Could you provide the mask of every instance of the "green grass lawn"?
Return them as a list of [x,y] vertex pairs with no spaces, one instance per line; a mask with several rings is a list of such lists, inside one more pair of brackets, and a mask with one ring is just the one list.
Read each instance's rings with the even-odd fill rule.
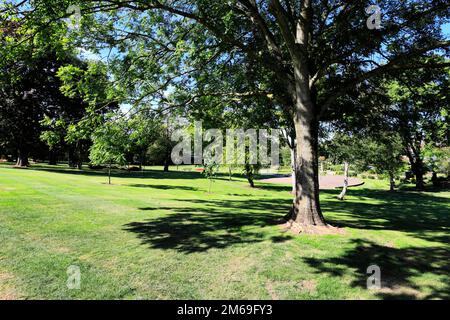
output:
[[[273,299],[327,299],[450,298],[450,192],[387,192],[387,182],[371,180],[364,186],[350,190],[348,200],[343,202],[334,199],[339,191],[325,191],[321,196],[324,213],[329,223],[345,228],[345,235],[312,236],[284,233],[276,223],[288,212],[291,199],[289,186],[261,185],[252,191],[242,178],[231,182],[224,177],[213,184],[212,194],[208,193],[209,183],[199,173],[191,172],[164,173],[156,170],[129,174],[116,173],[111,186],[102,172],[68,170],[62,166],[55,169],[40,167],[24,170],[12,169],[4,165],[0,167],[0,299]],[[379,292],[366,290],[367,267],[373,264],[380,265],[383,287]],[[69,290],[66,285],[68,268],[71,264],[81,268],[81,290]]]

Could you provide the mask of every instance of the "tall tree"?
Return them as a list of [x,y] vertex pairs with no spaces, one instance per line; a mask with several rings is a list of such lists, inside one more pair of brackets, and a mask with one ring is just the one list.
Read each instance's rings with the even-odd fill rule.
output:
[[426,145],[442,141],[448,128],[450,105],[450,96],[448,89],[450,82],[449,72],[431,72],[427,70],[403,73],[394,81],[388,83],[388,92],[390,100],[386,110],[384,120],[391,124],[393,130],[399,131],[404,148],[404,151],[408,158],[416,180],[416,186],[419,190],[424,188],[424,175],[426,171],[423,152]]
[[[127,165],[126,154],[128,152],[130,144],[130,131],[126,121],[114,119],[109,119],[104,125],[100,126],[93,132],[92,137],[93,144],[90,149],[90,154],[89,156],[92,164],[97,165],[107,165],[108,169],[108,183],[111,184],[111,173],[112,165]],[[110,116],[114,118],[114,115]]]
[[107,71],[106,67],[101,61],[91,61],[87,63],[73,63],[60,68],[57,74],[62,83],[61,90],[65,97],[82,101],[84,108],[78,111],[79,114],[77,118],[76,108],[72,108],[70,112],[66,116],[61,112],[56,114],[59,118],[64,117],[64,125],[65,133],[64,141],[69,145],[69,165],[75,167],[82,169],[83,159],[87,157],[87,153],[91,144],[91,136],[94,131],[105,122],[105,116],[110,112],[119,110],[120,95],[110,80]]
[[[43,26],[64,16],[68,3],[79,3],[86,22],[84,29],[99,45],[98,41],[118,49],[117,60],[128,72],[124,81],[138,93],[140,100],[155,96],[163,99],[169,83],[177,90],[189,91],[189,97],[172,105],[186,105],[204,95],[238,96],[267,95],[268,89],[293,123],[296,136],[296,194],[291,214],[291,222],[303,226],[305,231],[326,225],[320,208],[318,174],[318,135],[319,121],[352,89],[373,77],[398,69],[437,67],[443,65],[431,59],[424,64],[414,58],[448,47],[450,41],[443,36],[440,25],[449,19],[449,4],[447,0],[427,1],[384,1],[381,10],[383,14],[382,28],[378,30],[367,27],[369,1],[277,0],[235,0],[229,1],[199,0],[166,1],[160,0],[138,1],[91,1],[35,0],[31,11],[28,4],[23,8],[32,24]],[[243,92],[237,87],[210,91],[208,78],[212,70],[219,70],[225,66],[241,66],[245,62],[266,75],[257,82],[257,91]],[[199,85],[198,77],[204,78],[207,85]],[[191,77],[197,73],[197,82]]]
[[146,154],[149,148],[158,138],[161,132],[161,128],[160,119],[153,113],[149,113],[148,110],[143,110],[138,113],[133,115],[132,115],[128,121],[128,124],[130,128],[130,151],[134,154],[138,156],[140,169],[142,170],[143,165],[145,165],[146,158]]
[[[53,118],[66,112],[74,114],[74,110],[83,110],[85,106],[81,101],[64,96],[60,90],[62,83],[56,74],[60,68],[77,60],[73,52],[69,49],[62,48],[59,39],[53,39],[53,43],[42,39],[36,39],[32,45],[15,45],[15,41],[21,39],[20,30],[20,24],[9,19],[1,22],[0,29],[0,42],[2,46],[2,52],[0,62],[1,75],[0,80],[0,135],[10,148],[17,152],[17,166],[27,166],[30,153],[41,147],[39,143],[40,134],[45,129],[41,121],[46,117]],[[47,134],[48,140],[54,142]]]

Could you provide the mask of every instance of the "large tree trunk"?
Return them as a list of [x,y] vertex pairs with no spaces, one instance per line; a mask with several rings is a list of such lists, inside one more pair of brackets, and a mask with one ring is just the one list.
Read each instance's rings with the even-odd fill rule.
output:
[[348,162],[344,162],[344,185],[341,193],[338,197],[338,199],[342,201],[345,197],[348,189],[349,181],[349,164]]
[[423,172],[424,171],[420,170],[415,174],[416,178],[416,188],[420,190],[422,190],[426,187],[425,186],[423,175]]
[[293,121],[295,129],[296,139],[296,161],[295,166],[296,182],[295,199],[291,210],[289,222],[292,228],[298,229],[299,232],[310,232],[314,233],[314,227],[325,227],[327,225],[321,211],[319,195],[318,140],[319,123],[317,117],[318,111],[313,101],[309,84],[309,71],[307,67],[307,61],[297,56],[294,60],[295,86],[295,94],[292,94],[295,102],[295,111],[293,115]]
[[16,167],[27,167],[29,166],[28,155],[28,151],[24,149],[19,149],[18,152]]
[[308,120],[304,117],[300,118],[298,115],[295,120],[297,143],[296,150],[296,163],[295,167],[296,185],[295,197],[292,209],[290,215],[290,223],[296,225],[302,231],[306,231],[313,226],[327,226],[322,214],[320,206],[319,193],[318,150],[318,124]]
[[425,187],[424,180],[423,175],[424,177],[424,167],[422,162],[421,159],[417,159],[415,163],[413,164],[412,165],[412,170],[415,176],[416,180],[416,188],[420,190],[423,190]]
[[411,166],[411,170],[413,173],[415,177],[416,181],[416,188],[422,191],[425,187],[424,180],[423,178],[425,170],[423,162],[421,157],[420,146],[418,147],[412,147],[413,143],[412,143],[406,139],[406,146],[407,144],[406,150],[409,161]]

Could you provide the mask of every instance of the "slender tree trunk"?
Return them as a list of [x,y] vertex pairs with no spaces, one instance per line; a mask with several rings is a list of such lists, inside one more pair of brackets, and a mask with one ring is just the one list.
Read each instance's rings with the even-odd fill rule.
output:
[[18,153],[16,167],[27,167],[29,166],[28,155],[28,151],[22,148],[18,150]]
[[251,165],[247,163],[245,165],[245,171],[247,179],[251,188],[255,188],[254,178],[252,165]]
[[143,150],[140,157],[140,170],[142,174],[142,176],[144,176],[145,170],[145,163],[146,159],[145,157],[145,153]]
[[292,180],[292,193],[295,194],[296,192],[296,164],[295,166],[296,161],[295,148],[291,148],[291,158]]
[[171,159],[171,154],[169,150],[166,150],[165,154],[164,163],[164,172],[169,172],[169,168]]
[[68,164],[70,168],[75,167],[75,154],[73,146],[69,145],[68,154]]
[[389,172],[390,184],[390,192],[394,192],[395,190],[396,185],[395,184],[395,177],[393,173],[391,172]]
[[52,166],[53,166],[57,165],[56,154],[54,150],[50,150],[49,153],[49,160],[48,164]]
[[111,168],[112,164],[110,163],[108,167],[108,177],[109,185],[111,185]]
[[229,181],[232,181],[232,169],[231,165],[228,166],[229,170]]
[[139,170],[142,171],[143,166],[143,162],[144,156],[142,151],[140,157]]
[[82,170],[83,160],[83,143],[82,141],[78,141],[77,144],[77,148],[76,146],[77,152],[77,166],[78,170]]
[[165,159],[164,166],[164,172],[169,172],[169,162],[166,160]]
[[344,162],[344,184],[343,189],[341,193],[338,197],[339,200],[344,200],[345,197],[348,189],[349,181],[349,164],[348,162]]

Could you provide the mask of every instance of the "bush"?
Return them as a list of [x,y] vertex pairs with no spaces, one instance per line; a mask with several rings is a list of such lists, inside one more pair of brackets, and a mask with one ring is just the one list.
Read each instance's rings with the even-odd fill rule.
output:
[[349,177],[357,177],[358,176],[357,172],[353,171],[350,171],[349,173]]

